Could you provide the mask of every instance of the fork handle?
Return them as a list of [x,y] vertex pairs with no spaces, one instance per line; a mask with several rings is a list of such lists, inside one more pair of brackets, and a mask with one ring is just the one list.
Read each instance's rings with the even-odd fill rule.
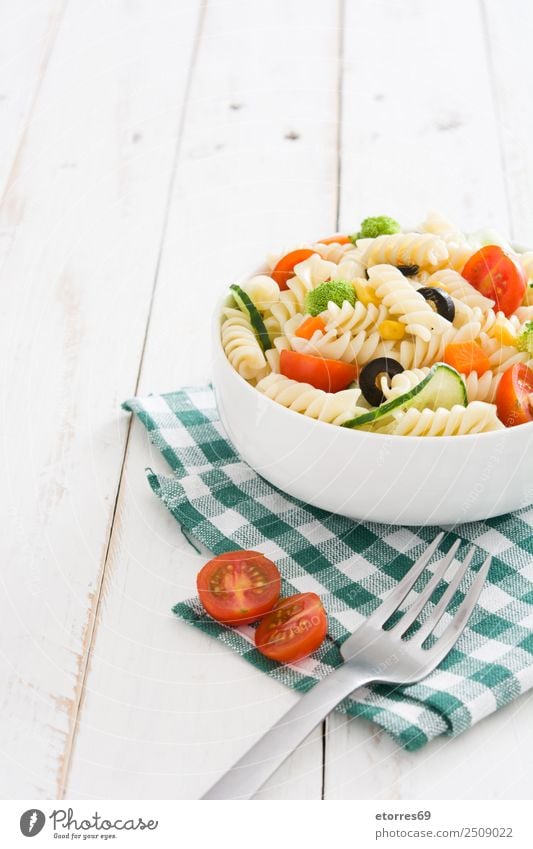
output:
[[351,660],[340,666],[332,673],[320,681],[308,692],[266,732],[202,798],[206,800],[239,799],[250,799],[274,772],[323,719],[345,698],[358,688],[374,680],[370,672]]

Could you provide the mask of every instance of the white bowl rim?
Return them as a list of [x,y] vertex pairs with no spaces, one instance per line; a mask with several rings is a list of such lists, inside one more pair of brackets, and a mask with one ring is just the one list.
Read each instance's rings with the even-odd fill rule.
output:
[[[503,434],[511,434],[518,429],[523,433],[525,428],[533,429],[533,421],[513,427],[480,433],[448,436],[427,436],[384,434],[376,433],[338,426],[318,420],[283,406],[267,396],[261,393],[236,371],[227,358],[222,345],[220,331],[222,316],[222,308],[227,305],[226,301],[231,297],[231,293],[227,291],[217,299],[212,326],[215,349],[215,353],[223,357],[228,368],[242,384],[246,391],[251,392],[273,405],[282,415],[296,416],[300,419],[325,429],[331,434],[331,428],[335,427],[337,431],[345,431],[361,437],[383,440],[384,438],[388,440],[400,441],[400,444],[405,444],[406,440],[419,442],[423,440],[424,444],[436,442],[440,445],[450,442],[456,445],[467,440],[471,442],[475,438],[505,439],[514,438]],[[253,276],[261,274],[269,276],[263,265],[239,280],[244,283]]]

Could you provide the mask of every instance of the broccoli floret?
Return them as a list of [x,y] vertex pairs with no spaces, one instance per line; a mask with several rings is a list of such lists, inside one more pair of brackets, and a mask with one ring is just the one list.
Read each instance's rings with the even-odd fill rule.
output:
[[354,243],[357,239],[366,238],[374,238],[381,235],[389,235],[399,233],[401,228],[398,222],[392,218],[387,216],[377,216],[375,217],[369,217],[362,221],[360,232],[355,234],[350,238]]
[[315,316],[326,310],[330,301],[341,307],[344,301],[348,301],[353,307],[356,300],[355,292],[352,285],[342,280],[331,280],[323,283],[313,290],[308,291],[305,300],[305,309],[310,315]]
[[521,351],[527,352],[533,357],[533,320],[531,320],[526,322],[522,331],[517,340],[517,348]]

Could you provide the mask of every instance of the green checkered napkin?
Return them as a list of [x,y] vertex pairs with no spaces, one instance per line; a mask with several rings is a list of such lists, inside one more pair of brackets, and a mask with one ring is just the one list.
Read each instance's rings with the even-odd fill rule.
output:
[[[128,400],[123,407],[136,413],[175,473],[170,478],[148,471],[148,482],[183,528],[215,554],[240,548],[261,551],[277,563],[283,578],[282,595],[311,590],[319,593],[329,616],[329,637],[314,655],[294,665],[282,666],[265,658],[253,647],[253,628],[228,629],[206,616],[196,598],[174,606],[175,614],[233,649],[266,674],[299,691],[306,691],[341,662],[339,646],[349,633],[378,607],[383,596],[400,580],[439,529],[435,527],[409,528],[358,522],[309,506],[277,490],[242,461],[226,437],[220,423],[211,388],[206,386]],[[414,751],[441,734],[457,735],[533,686],[533,507],[480,523],[465,524],[446,535],[442,553],[460,536],[466,547],[472,540],[479,548],[478,566],[488,550],[494,556],[488,583],[466,630],[452,652],[434,673],[417,685],[395,688],[378,685],[356,691],[357,698],[346,699],[337,709],[345,713],[370,719],[390,733],[401,746]],[[463,596],[459,592],[454,602],[457,607]],[[429,578],[422,576],[418,589]]]

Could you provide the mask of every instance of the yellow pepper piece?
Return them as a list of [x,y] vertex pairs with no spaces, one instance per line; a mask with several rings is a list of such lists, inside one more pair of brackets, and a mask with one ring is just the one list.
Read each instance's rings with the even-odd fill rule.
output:
[[357,298],[364,306],[368,306],[370,304],[379,305],[379,301],[372,289],[364,284],[361,280],[356,280],[353,284]]
[[378,331],[383,340],[402,340],[406,331],[405,325],[395,320],[384,320],[379,326]]
[[517,337],[507,326],[500,324],[495,324],[488,333],[502,346],[515,346],[517,341]]

